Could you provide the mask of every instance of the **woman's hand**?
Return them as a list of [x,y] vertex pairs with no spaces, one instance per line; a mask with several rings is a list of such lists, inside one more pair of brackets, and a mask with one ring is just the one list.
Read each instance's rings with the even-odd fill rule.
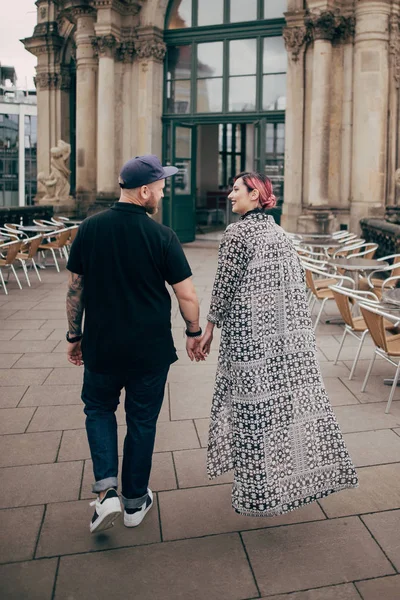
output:
[[208,323],[203,336],[200,341],[198,352],[204,361],[209,354],[211,348],[211,344],[213,340],[213,336],[214,324],[210,322]]

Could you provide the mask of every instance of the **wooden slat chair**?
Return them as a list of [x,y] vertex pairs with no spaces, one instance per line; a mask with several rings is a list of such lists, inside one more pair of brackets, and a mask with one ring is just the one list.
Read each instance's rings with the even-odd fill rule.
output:
[[56,257],[55,250],[59,250],[63,254],[66,259],[68,259],[68,254],[66,248],[66,244],[71,234],[70,228],[65,228],[55,232],[46,238],[49,241],[45,244],[41,243],[39,246],[39,251],[44,254],[46,251],[50,251],[52,255],[57,271],[60,272],[59,266]]
[[27,282],[29,287],[31,287],[26,262],[30,260],[35,270],[37,277],[41,283],[41,278],[34,258],[38,251],[43,239],[43,235],[39,233],[39,235],[32,237],[27,240],[23,242],[22,246],[16,257],[20,261],[22,265]]
[[385,359],[396,368],[396,372],[385,411],[386,415],[389,412],[400,374],[400,334],[388,336],[385,326],[384,319],[395,320],[393,316],[376,307],[367,304],[361,303],[360,308],[363,316],[375,345],[375,348],[361,389],[361,393],[365,391],[376,357],[379,356]]
[[316,284],[317,282],[326,277],[328,281],[333,281],[333,284],[338,285],[342,286],[345,282],[353,288],[354,286],[354,281],[349,277],[344,276],[340,274],[330,274],[329,272],[314,268],[313,266],[302,263],[305,271],[306,284],[312,294],[313,299],[310,306],[310,312],[312,313],[314,306],[317,301],[321,302],[321,306],[314,325],[314,331],[315,331],[319,323],[325,305],[328,300],[334,300],[333,290],[330,287],[332,283],[324,287],[317,288]]
[[14,223],[5,223],[4,225],[4,229],[8,231],[12,234],[16,236],[20,239],[27,238],[29,237],[28,234],[22,231],[21,230],[19,225]]
[[[356,369],[363,344],[368,332],[368,328],[363,317],[354,315],[353,312],[355,303],[360,302],[367,302],[373,305],[379,304],[379,299],[373,292],[365,291],[354,291],[344,287],[335,286],[331,286],[332,292],[342,318],[345,324],[344,332],[340,344],[340,346],[334,363],[336,366],[346,338],[348,333],[360,341],[359,343],[349,377],[350,381],[353,377]],[[392,321],[385,320],[384,325],[386,329],[395,331],[395,327]]]
[[[379,261],[386,262],[391,260],[393,261],[389,266],[380,268],[372,272],[366,277],[360,278],[359,283],[359,288],[363,290],[368,290],[373,291],[380,299],[382,292],[382,287],[384,282],[387,282],[385,286],[387,288],[396,286],[395,279],[400,276],[400,254],[393,254],[377,259]],[[387,277],[384,279],[377,277],[378,274],[383,274]],[[392,277],[394,278],[392,282]]]
[[66,244],[66,248],[68,253],[68,255],[72,244],[75,239],[78,232],[79,226],[77,225],[70,227],[70,236]]
[[0,246],[0,280],[4,291],[7,296],[8,293],[2,272],[2,268],[7,267],[13,272],[15,278],[20,289],[22,289],[22,287],[14,267],[14,263],[23,241],[18,240],[14,240],[4,244]]

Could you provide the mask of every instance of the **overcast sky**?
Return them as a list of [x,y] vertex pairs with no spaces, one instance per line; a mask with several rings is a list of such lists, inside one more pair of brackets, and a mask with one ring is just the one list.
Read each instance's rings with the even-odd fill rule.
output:
[[26,87],[26,81],[29,88],[34,88],[33,81],[37,59],[25,49],[23,45],[19,40],[26,37],[30,37],[36,24],[36,6],[34,0],[0,0],[0,64],[3,66],[14,66],[18,79],[17,83],[19,87]]

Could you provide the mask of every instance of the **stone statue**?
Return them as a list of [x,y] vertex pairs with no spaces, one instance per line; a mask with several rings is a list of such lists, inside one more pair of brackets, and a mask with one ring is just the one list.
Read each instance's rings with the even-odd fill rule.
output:
[[71,203],[70,190],[70,185],[69,181],[70,171],[66,164],[71,153],[71,145],[59,139],[57,146],[51,148],[50,174],[47,178],[43,172],[38,173],[38,182],[44,186],[46,191],[45,195],[40,200],[40,204],[51,203],[60,203],[62,204]]

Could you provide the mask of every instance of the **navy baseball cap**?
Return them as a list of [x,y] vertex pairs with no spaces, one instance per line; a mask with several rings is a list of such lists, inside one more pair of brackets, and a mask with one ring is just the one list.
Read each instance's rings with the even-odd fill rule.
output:
[[174,175],[178,172],[178,168],[172,166],[163,167],[156,155],[148,155],[138,156],[127,161],[123,166],[120,172],[119,183],[120,187],[124,189],[134,189]]

